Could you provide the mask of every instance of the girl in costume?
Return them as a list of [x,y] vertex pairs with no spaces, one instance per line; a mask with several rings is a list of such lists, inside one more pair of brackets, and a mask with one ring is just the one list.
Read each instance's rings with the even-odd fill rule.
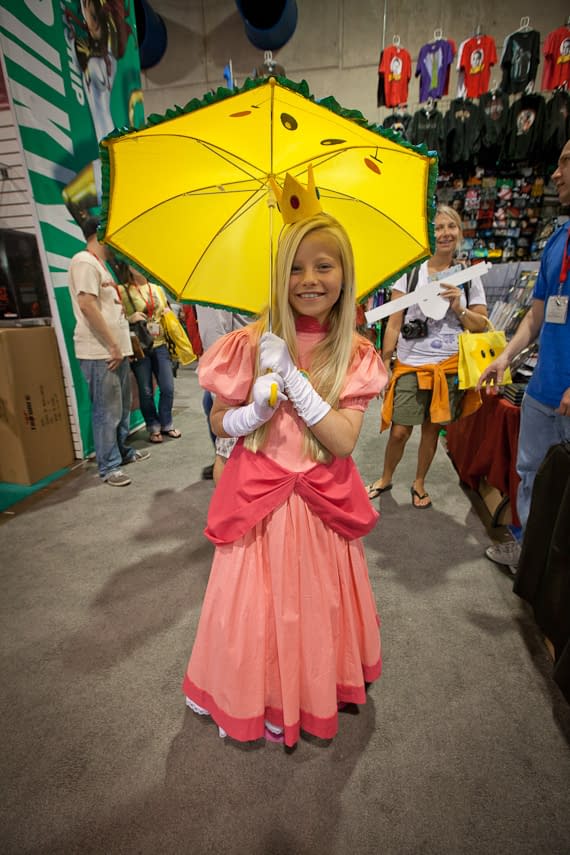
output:
[[[139,395],[140,408],[149,434],[149,441],[153,443],[161,443],[164,436],[174,439],[181,438],[181,432],[174,427],[172,414],[174,394],[174,380],[173,367],[160,319],[166,312],[171,311],[162,288],[150,282],[134,268],[129,266],[126,277],[120,277],[121,281],[126,280],[126,284],[119,286],[123,306],[129,322],[143,321],[154,340],[152,350],[147,357],[130,362],[136,379]],[[159,389],[158,408],[155,403],[154,390],[154,380]]]
[[[486,327],[487,308],[484,287],[479,276],[469,283],[468,289],[447,285],[442,290],[442,296],[450,302],[444,319],[437,321],[427,318],[416,304],[407,311],[394,312],[389,318],[384,337],[382,353],[385,366],[389,371],[393,354],[397,344],[397,360],[383,404],[381,430],[391,427],[386,447],[382,474],[379,479],[366,486],[371,500],[392,488],[392,479],[415,425],[422,425],[415,479],[410,487],[412,506],[417,509],[428,509],[432,503],[425,487],[425,480],[437,449],[438,438],[442,426],[474,411],[480,404],[480,395],[472,390],[462,391],[458,388],[458,335],[465,330],[481,333]],[[393,285],[391,300],[397,300],[413,289],[414,278],[418,289],[454,270],[454,263],[463,238],[461,218],[453,208],[441,204],[436,210],[435,225],[436,249],[434,255],[408,276],[404,276]]]
[[217,545],[194,646],[183,684],[188,706],[197,713],[211,715],[223,735],[242,741],[264,738],[294,746],[302,731],[327,740],[337,734],[339,705],[365,702],[365,686],[381,675],[379,622],[361,539],[378,520],[350,455],[356,443],[367,406],[382,390],[388,377],[371,343],[355,332],[355,288],[352,249],[344,228],[332,217],[319,213],[286,226],[278,246],[271,317],[274,333],[268,333],[268,311],[255,323],[220,338],[202,358],[199,367],[200,385],[216,394],[210,422],[217,436],[240,438],[226,465],[210,504],[206,535]]

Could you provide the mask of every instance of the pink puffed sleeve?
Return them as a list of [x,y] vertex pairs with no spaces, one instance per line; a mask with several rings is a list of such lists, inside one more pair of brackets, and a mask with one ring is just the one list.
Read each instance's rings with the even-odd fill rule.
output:
[[208,349],[199,360],[198,373],[199,382],[201,386],[232,406],[238,406],[247,401],[253,381],[256,353],[249,331],[246,327],[224,335],[212,345]]
[[362,337],[358,337],[357,343],[351,364],[348,369],[346,381],[340,396],[339,407],[342,408],[359,410],[364,412],[373,398],[377,397],[387,384],[388,379],[387,374],[379,354],[375,350],[372,344]]

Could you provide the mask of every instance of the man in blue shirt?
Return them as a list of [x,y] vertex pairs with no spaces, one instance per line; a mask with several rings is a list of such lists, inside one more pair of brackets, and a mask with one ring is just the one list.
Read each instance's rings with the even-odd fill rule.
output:
[[[535,476],[549,448],[570,438],[570,221],[554,232],[544,249],[531,306],[504,352],[482,372],[478,387],[491,380],[500,386],[506,369],[517,354],[538,338],[539,342],[538,360],[522,403],[517,460],[517,471],[521,479],[517,495],[517,509],[521,524],[521,533],[513,540],[486,548],[487,557],[499,564],[507,565],[515,572],[519,560],[522,538],[528,517]],[[570,140],[563,147],[553,178],[562,205],[570,205]],[[494,392],[496,387],[487,386],[487,392]]]

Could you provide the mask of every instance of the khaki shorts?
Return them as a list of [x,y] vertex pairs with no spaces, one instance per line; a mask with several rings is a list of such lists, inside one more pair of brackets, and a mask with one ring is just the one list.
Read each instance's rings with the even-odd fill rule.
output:
[[[416,373],[412,372],[404,375],[397,380],[394,394],[393,423],[409,426],[420,425],[429,419],[429,411],[432,398],[432,390],[422,390],[418,388],[417,377]],[[454,421],[460,416],[464,390],[459,390],[457,375],[453,374],[446,375],[448,385],[451,420]]]

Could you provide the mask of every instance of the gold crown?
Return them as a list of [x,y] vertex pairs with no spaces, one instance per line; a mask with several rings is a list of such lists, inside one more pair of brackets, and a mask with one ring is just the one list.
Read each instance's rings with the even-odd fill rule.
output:
[[285,224],[289,224],[315,215],[322,212],[318,191],[315,185],[312,163],[307,169],[308,183],[306,188],[288,172],[282,190],[273,178],[269,179]]

